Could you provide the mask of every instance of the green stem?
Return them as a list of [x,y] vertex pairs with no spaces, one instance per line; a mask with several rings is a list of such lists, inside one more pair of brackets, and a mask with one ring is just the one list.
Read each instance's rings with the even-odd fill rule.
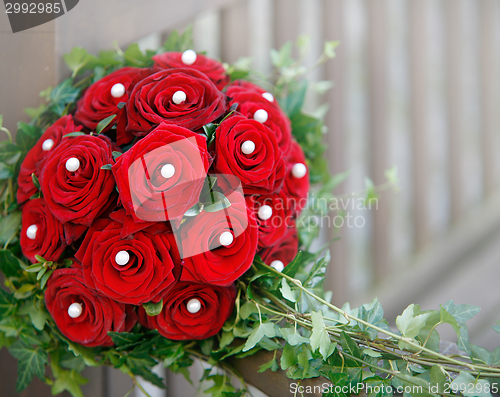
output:
[[135,376],[135,375],[130,372],[129,371],[129,376],[131,377],[134,384],[146,397],[151,397],[151,395],[147,393],[145,389],[142,386]]

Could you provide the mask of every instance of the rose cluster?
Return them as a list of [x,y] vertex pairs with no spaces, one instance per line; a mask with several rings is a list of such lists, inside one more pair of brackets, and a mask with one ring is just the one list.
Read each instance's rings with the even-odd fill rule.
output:
[[[19,173],[17,199],[22,208],[21,248],[26,258],[35,264],[39,257],[58,263],[71,258],[71,267],[60,267],[50,276],[45,293],[46,306],[61,332],[69,339],[86,346],[112,346],[108,332],[130,332],[138,322],[170,339],[204,339],[217,333],[232,312],[236,292],[235,281],[248,270],[257,254],[270,265],[280,270],[294,258],[299,247],[295,221],[309,188],[309,177],[304,154],[291,133],[291,123],[272,94],[247,81],[231,81],[221,63],[190,50],[182,53],[172,52],[153,56],[154,66],[150,68],[125,67],[114,71],[89,86],[78,101],[75,110],[50,125],[24,159]],[[156,315],[144,309],[151,306],[162,310]]]

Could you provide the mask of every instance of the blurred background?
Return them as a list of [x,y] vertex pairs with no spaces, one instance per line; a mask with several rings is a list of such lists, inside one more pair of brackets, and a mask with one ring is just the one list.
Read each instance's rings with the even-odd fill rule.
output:
[[[27,120],[22,108],[36,107],[42,102],[37,92],[69,76],[61,56],[75,46],[83,46],[93,53],[112,47],[114,41],[122,48],[138,39],[142,48],[158,48],[170,31],[193,24],[195,49],[231,64],[241,57],[252,57],[254,67],[263,72],[272,70],[268,51],[305,34],[311,38],[306,64],[311,65],[321,56],[324,40],[340,40],[336,58],[310,73],[311,81],[334,80],[334,87],[325,95],[310,94],[307,105],[312,110],[325,101],[331,105],[325,119],[329,130],[325,135],[332,173],[350,171],[348,178],[335,190],[346,197],[364,189],[366,175],[377,185],[385,183],[384,171],[396,165],[399,173],[400,190],[382,192],[377,208],[367,211],[349,207],[349,214],[364,220],[362,226],[324,229],[324,238],[340,235],[341,239],[331,244],[332,258],[326,286],[333,291],[333,302],[339,306],[348,301],[354,306],[379,298],[386,312],[386,318],[393,320],[410,303],[420,304],[423,309],[435,308],[449,300],[481,306],[482,311],[471,323],[470,336],[473,343],[492,348],[500,345],[500,336],[490,329],[500,316],[500,289],[498,285],[500,253],[500,155],[500,9],[498,0],[185,0],[181,1],[163,0],[82,0],[72,11],[56,20],[24,32],[12,34],[5,14],[0,14],[0,114],[4,114],[4,125],[13,131],[18,120]],[[115,370],[99,369],[90,372],[91,380],[84,395],[122,397],[130,387],[130,382]],[[1,354],[0,396],[14,396],[15,368],[4,348]],[[195,389],[170,374],[167,380],[169,397],[194,395]],[[22,396],[45,396],[38,383]],[[453,331],[444,329],[445,338],[454,341]]]

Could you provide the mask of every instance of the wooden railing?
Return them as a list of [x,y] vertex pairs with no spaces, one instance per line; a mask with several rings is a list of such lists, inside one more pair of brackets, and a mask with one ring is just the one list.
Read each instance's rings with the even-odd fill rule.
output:
[[[351,212],[367,221],[363,228],[327,229],[324,234],[340,234],[342,239],[332,244],[332,262],[328,275],[327,287],[332,289],[335,303],[340,304],[348,300],[358,304],[379,296],[390,319],[410,302],[434,307],[450,298],[482,306],[486,313],[473,327],[471,336],[489,342],[484,333],[488,318],[499,317],[499,295],[492,275],[497,275],[500,235],[500,137],[500,3],[495,0],[174,0],[82,0],[74,10],[57,20],[25,32],[10,34],[5,14],[0,15],[2,62],[0,66],[0,111],[8,128],[25,118],[21,109],[41,103],[36,93],[68,75],[61,56],[77,44],[93,52],[110,47],[115,40],[121,47],[139,39],[144,46],[155,47],[169,31],[193,23],[197,50],[207,50],[210,55],[232,63],[242,56],[253,56],[255,66],[264,72],[270,71],[269,50],[303,34],[311,36],[311,52],[305,61],[310,65],[320,55],[324,39],[342,41],[335,60],[309,74],[312,81],[332,79],[336,86],[324,97],[310,96],[309,103],[313,106],[327,100],[331,106],[326,118],[329,131],[325,136],[332,172],[352,171],[349,177],[338,189],[337,194],[362,190],[366,174],[377,184],[384,181],[384,171],[394,165],[399,168],[401,191],[383,193],[376,210]],[[92,380],[85,395],[118,397],[125,394],[129,385],[118,373],[108,369],[91,371]],[[169,397],[194,394],[174,377],[168,376]],[[4,373],[0,387],[9,396],[16,395]],[[43,392],[30,390],[24,396],[41,396]]]

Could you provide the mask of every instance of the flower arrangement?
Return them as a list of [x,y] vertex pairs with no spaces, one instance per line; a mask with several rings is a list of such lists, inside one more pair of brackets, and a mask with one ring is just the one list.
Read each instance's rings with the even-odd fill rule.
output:
[[[74,396],[82,396],[79,386],[85,382],[80,373],[85,366],[110,365],[130,375],[138,388],[137,375],[163,388],[163,382],[151,369],[159,362],[184,375],[196,357],[223,369],[225,375],[207,371],[203,377],[215,383],[207,392],[215,396],[245,395],[245,382],[238,391],[229,381],[227,359],[247,357],[261,350],[275,352],[260,370],[284,370],[290,379],[324,377],[337,386],[360,384],[382,387],[424,387],[423,395],[446,395],[461,391],[465,395],[490,395],[500,374],[499,355],[468,343],[466,323],[479,309],[449,302],[437,310],[424,312],[412,304],[396,321],[399,332],[390,329],[377,300],[355,309],[333,306],[322,288],[328,257],[324,250],[309,252],[318,230],[309,220],[314,215],[323,216],[328,210],[318,198],[331,198],[331,191],[345,176],[330,177],[323,154],[323,121],[302,109],[307,88],[304,68],[291,57],[291,43],[271,54],[276,73],[267,79],[249,70],[243,62],[227,66],[193,50],[189,32],[172,34],[161,50],[141,52],[137,45],[93,55],[78,47],[64,57],[73,75],[57,86],[41,93],[48,100],[40,108],[27,110],[33,121],[19,124],[15,144],[11,139],[0,144],[0,200],[2,204],[0,265],[8,291],[0,288],[0,340],[19,361],[19,392],[36,376],[51,385],[54,395],[66,389]],[[449,323],[457,332],[463,355],[447,356],[439,352],[438,325]],[[328,42],[320,62],[334,57],[335,42]],[[376,189],[370,186],[365,195],[368,202],[376,196]],[[396,183],[394,170],[387,173],[391,186]],[[298,44],[301,54],[308,45],[303,37]],[[45,372],[50,360],[50,376]]]

